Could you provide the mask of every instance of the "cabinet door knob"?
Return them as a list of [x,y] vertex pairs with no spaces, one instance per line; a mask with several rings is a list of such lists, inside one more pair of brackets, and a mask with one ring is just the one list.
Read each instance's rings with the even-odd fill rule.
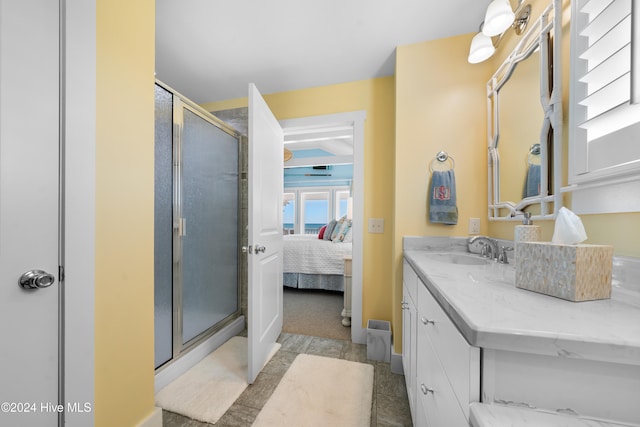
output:
[[434,393],[434,391],[433,389],[429,389],[425,384],[421,384],[420,387],[423,394],[427,395],[429,393]]
[[426,325],[429,324],[434,324],[436,323],[432,320],[430,320],[426,318],[423,315],[421,318],[421,322]]

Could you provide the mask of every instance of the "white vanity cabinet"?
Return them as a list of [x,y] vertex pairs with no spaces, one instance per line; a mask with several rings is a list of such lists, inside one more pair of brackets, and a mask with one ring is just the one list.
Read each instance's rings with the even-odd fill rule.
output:
[[[621,258],[614,262],[617,280],[610,299],[576,303],[521,289],[514,286],[515,270],[512,266],[495,263],[468,265],[443,262],[441,254],[467,250],[467,239],[420,238],[404,237],[404,263],[406,283],[417,283],[413,300],[417,311],[411,332],[416,334],[416,341],[406,338],[412,347],[415,368],[404,373],[415,378],[414,425],[431,427],[468,426],[471,420],[473,427],[520,425],[539,416],[531,411],[553,415],[553,425],[640,426],[640,281],[640,260]],[[474,414],[470,415],[470,404],[474,402]]]
[[[417,310],[413,312],[409,309],[403,309],[403,344],[403,360],[410,368],[404,366],[408,394],[415,426],[444,427],[469,426],[469,403],[479,401],[480,389],[480,353],[479,348],[471,346],[459,332],[453,323],[439,305],[408,263],[404,263],[404,303],[410,305],[415,301]],[[414,282],[416,292],[411,300],[411,288]]]
[[403,267],[403,296],[402,307],[403,319],[402,342],[403,342],[402,361],[408,397],[412,417],[415,421],[416,373],[416,358],[417,334],[416,329],[417,325],[417,321],[416,317],[417,313],[416,307],[418,279],[417,275],[408,263],[404,260]]

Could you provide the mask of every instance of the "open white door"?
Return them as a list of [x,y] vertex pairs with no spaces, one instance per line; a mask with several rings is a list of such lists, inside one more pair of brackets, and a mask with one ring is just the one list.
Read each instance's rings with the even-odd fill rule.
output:
[[62,411],[58,405],[63,405],[59,391],[59,282],[58,278],[59,186],[59,2],[43,0],[24,2],[0,0],[0,335],[3,341],[0,368],[0,426],[57,426]]
[[248,223],[248,359],[248,383],[253,383],[266,362],[282,329],[283,318],[282,207],[283,175],[283,131],[254,84],[249,84],[248,119]]

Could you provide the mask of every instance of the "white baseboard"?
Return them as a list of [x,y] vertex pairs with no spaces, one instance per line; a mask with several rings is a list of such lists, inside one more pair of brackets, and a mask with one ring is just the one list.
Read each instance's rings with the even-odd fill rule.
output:
[[396,352],[392,351],[390,365],[391,373],[403,375],[404,374],[402,360],[402,354],[394,353]]
[[245,324],[244,316],[241,316],[219,331],[183,356],[173,362],[155,375],[155,393],[156,393],[177,378],[231,338],[237,335],[244,330]]
[[361,328],[354,327],[353,318],[352,320],[352,342],[358,344],[366,344],[366,328],[365,328],[359,327]]
[[156,406],[153,411],[147,418],[137,425],[137,427],[162,427],[162,409]]

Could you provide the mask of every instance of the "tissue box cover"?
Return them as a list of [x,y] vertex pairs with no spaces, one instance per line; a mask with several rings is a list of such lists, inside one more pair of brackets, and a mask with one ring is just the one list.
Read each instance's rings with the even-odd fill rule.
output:
[[613,247],[608,245],[587,245],[583,244],[573,245],[558,244],[543,242],[517,242],[518,248],[518,258],[516,262],[516,287],[525,289],[572,301],[585,301],[610,298],[611,294]]

